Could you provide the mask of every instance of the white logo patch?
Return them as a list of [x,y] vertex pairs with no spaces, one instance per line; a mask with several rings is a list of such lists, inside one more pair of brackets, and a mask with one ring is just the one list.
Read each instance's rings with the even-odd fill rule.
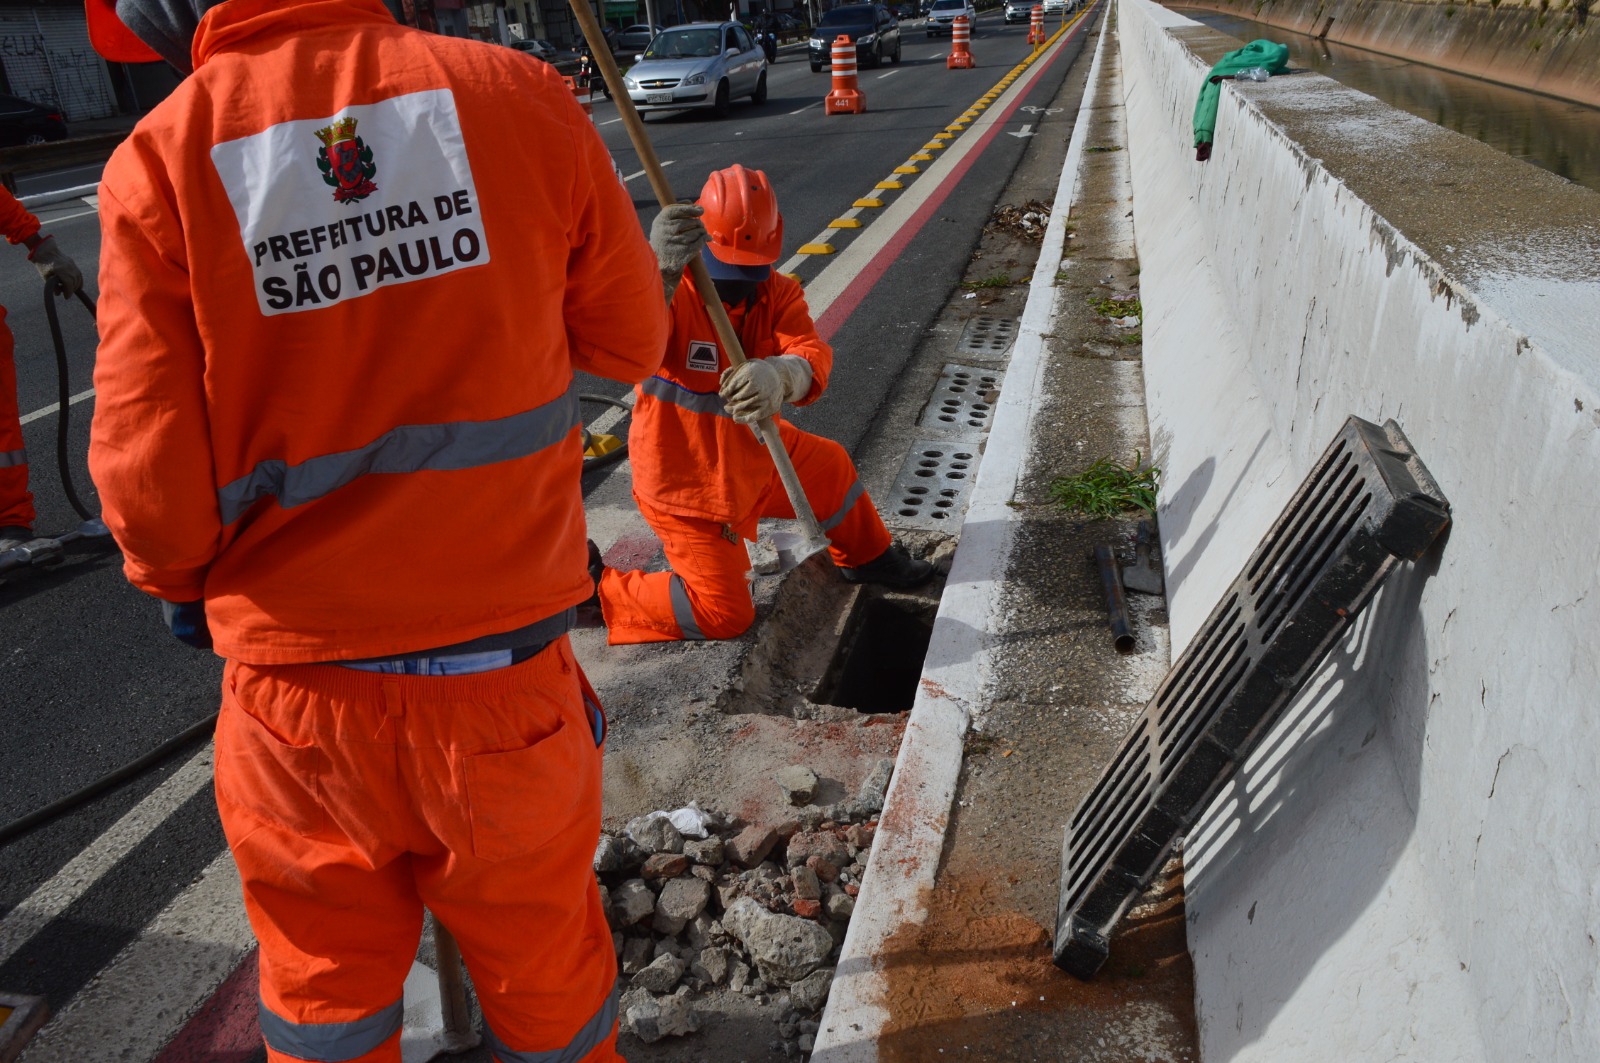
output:
[[719,360],[716,344],[703,341],[693,341],[689,343],[687,358],[687,368],[698,371],[717,372]]
[[310,310],[366,295],[385,285],[404,283],[487,263],[490,259],[474,183],[452,94],[443,88],[399,96],[374,104],[348,107],[327,118],[284,122],[255,135],[215,145],[210,154],[237,216],[245,253],[251,262],[260,312],[267,316]]

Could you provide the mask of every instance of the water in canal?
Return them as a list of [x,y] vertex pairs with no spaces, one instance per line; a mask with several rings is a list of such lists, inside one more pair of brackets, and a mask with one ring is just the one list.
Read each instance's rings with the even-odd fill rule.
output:
[[1584,186],[1600,192],[1600,109],[1535,94],[1359,49],[1328,42],[1229,14],[1173,5],[1172,10],[1246,42],[1263,38],[1290,45],[1290,69],[1308,68],[1419,117],[1455,131]]

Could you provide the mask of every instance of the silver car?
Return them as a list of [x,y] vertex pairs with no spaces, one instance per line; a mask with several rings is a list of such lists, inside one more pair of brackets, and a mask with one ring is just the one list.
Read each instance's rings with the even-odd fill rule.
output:
[[766,59],[763,51],[743,26],[734,22],[694,23],[669,28],[660,32],[624,75],[624,84],[637,109],[642,112],[711,107],[720,118],[728,113],[732,99],[747,96],[760,105],[767,97]]

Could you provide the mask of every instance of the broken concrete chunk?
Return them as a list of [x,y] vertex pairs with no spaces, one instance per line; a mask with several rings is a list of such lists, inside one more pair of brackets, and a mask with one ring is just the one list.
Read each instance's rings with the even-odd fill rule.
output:
[[833,831],[800,831],[789,839],[786,855],[787,864],[791,868],[806,864],[812,856],[820,857],[838,868],[847,865],[851,859],[848,846],[843,839]]
[[819,878],[811,868],[802,866],[794,869],[791,873],[794,886],[794,896],[799,899],[806,900],[820,900],[822,896],[822,887]]
[[729,988],[735,992],[741,992],[748,988],[751,970],[748,964],[741,960],[735,959],[730,966],[728,981]]
[[855,824],[845,829],[845,838],[848,844],[859,850],[867,850],[871,847],[876,831],[875,825],[861,824]]
[[860,786],[857,795],[858,802],[872,813],[881,812],[889,783],[893,773],[894,761],[889,758],[880,758],[875,762]]
[[626,1024],[633,1034],[647,1044],[668,1036],[682,1036],[697,1031],[700,1026],[700,1014],[690,1006],[686,998],[673,996],[656,998],[646,997],[628,1006],[624,1013]]
[[777,841],[777,833],[772,829],[753,825],[746,828],[726,844],[726,855],[734,862],[746,867],[752,867],[761,863],[771,852]]
[[761,539],[746,544],[752,571],[758,575],[776,575],[781,569],[781,561],[778,549],[770,540]]
[[852,917],[856,900],[847,893],[841,892],[828,897],[825,902],[825,907],[830,918],[838,920],[848,920]]
[[819,1011],[827,1000],[834,974],[833,968],[825,968],[816,971],[793,984],[789,990],[790,1001],[793,1007],[803,1012],[812,1013]]
[[687,871],[690,863],[689,858],[679,853],[655,853],[646,859],[641,870],[642,877],[647,880],[659,880],[673,878]]
[[631,879],[624,882],[612,892],[612,904],[618,926],[630,926],[648,917],[654,912],[656,905],[656,897],[647,884],[641,879]]
[[786,798],[793,805],[800,806],[810,804],[815,798],[818,785],[818,778],[812,770],[803,766],[796,765],[784,768],[777,773],[776,779]]
[[670,880],[663,888],[655,907],[653,928],[662,934],[677,935],[692,920],[703,912],[710,898],[711,889],[709,884],[695,877],[683,877]]
[[752,898],[742,897],[730,908],[722,920],[724,927],[743,944],[753,960],[762,979],[778,985],[789,985],[820,967],[833,949],[834,941],[827,931],[814,922],[794,916],[768,911]]
[[602,833],[599,838],[593,860],[593,868],[598,873],[618,870],[621,866],[621,856],[615,839],[608,834]]
[[622,972],[627,975],[635,975],[652,961],[653,946],[649,937],[631,937],[626,939],[623,944],[621,959]]
[[679,958],[669,953],[660,954],[633,977],[633,985],[657,994],[670,992],[685,972],[687,966]]
[[719,984],[727,978],[736,955],[735,951],[725,946],[713,946],[701,950],[691,965],[690,970],[694,975],[711,984]]
[[703,840],[691,840],[685,842],[684,853],[694,864],[709,867],[721,866],[726,859],[724,841],[720,836],[713,835]]
[[672,824],[665,813],[657,812],[631,820],[626,827],[626,835],[649,854],[670,853],[682,853],[684,845],[684,837]]

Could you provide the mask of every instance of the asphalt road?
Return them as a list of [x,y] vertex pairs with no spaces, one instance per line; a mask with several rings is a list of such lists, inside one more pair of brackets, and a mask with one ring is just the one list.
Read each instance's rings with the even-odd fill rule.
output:
[[[209,655],[189,650],[168,636],[151,601],[125,584],[114,552],[84,546],[59,568],[0,585],[0,821],[8,822],[96,779],[215,711],[221,663]],[[992,11],[979,19],[972,45],[978,69],[946,70],[947,39],[926,39],[917,23],[906,28],[902,63],[860,73],[868,111],[858,116],[824,116],[822,105],[830,75],[811,73],[803,52],[786,52],[769,72],[769,99],[760,107],[741,100],[722,121],[705,112],[650,117],[647,126],[679,198],[694,198],[709,172],[736,162],[766,171],[775,184],[786,222],[786,254],[817,234],[976,100],[1028,52],[1026,25],[1005,26]],[[800,426],[856,447],[887,400],[915,344],[962,275],[968,256],[1025,148],[1025,135],[996,136],[833,337],[838,356],[828,396],[793,417]],[[44,994],[58,1010],[224,847],[209,791],[201,788],[42,931],[9,953],[0,922],[0,991]],[[0,919],[53,876],[181,763],[181,757],[73,813],[0,848]],[[20,251],[0,252],[0,296],[17,343],[20,407],[26,419],[57,400],[56,364],[37,278]],[[42,532],[62,532],[78,522],[63,496],[53,457],[60,414],[43,412],[25,425]],[[100,244],[93,207],[75,201],[39,212],[49,233],[83,266],[92,294]],[[95,336],[87,314],[75,303],[63,309],[71,393],[89,388]],[[97,505],[84,462],[93,397],[70,407],[69,469],[86,504]],[[641,169],[610,101],[597,100],[594,118],[625,176]],[[1054,98],[1082,38],[1039,79],[1024,106],[1045,106]],[[646,226],[655,210],[647,180],[638,175],[629,182]],[[625,476],[592,476],[594,497],[625,495]],[[1022,134],[1032,116],[1019,109],[1005,131]],[[797,267],[807,281],[826,265],[821,258]],[[853,236],[843,229],[831,237],[841,250]],[[621,387],[591,382],[592,389],[619,394]]]

